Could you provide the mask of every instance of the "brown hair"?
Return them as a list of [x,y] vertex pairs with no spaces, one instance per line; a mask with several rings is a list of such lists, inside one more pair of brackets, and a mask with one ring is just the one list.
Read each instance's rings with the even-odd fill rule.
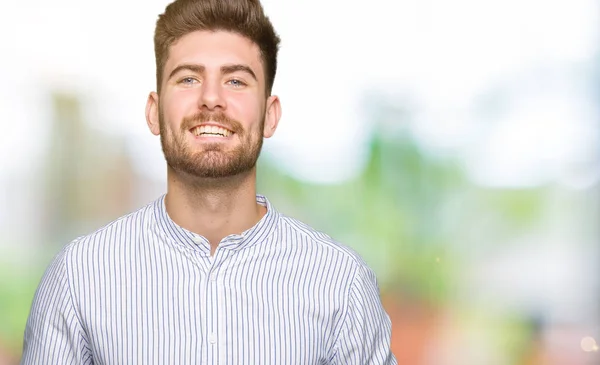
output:
[[234,32],[248,38],[259,47],[265,74],[266,94],[270,95],[276,74],[278,49],[280,40],[268,18],[264,13],[260,0],[176,0],[167,6],[164,13],[160,15],[156,25],[154,41],[156,64],[157,89],[160,94],[163,70],[169,55],[169,47],[180,38],[191,32],[201,30],[208,30],[212,31],[221,30]]

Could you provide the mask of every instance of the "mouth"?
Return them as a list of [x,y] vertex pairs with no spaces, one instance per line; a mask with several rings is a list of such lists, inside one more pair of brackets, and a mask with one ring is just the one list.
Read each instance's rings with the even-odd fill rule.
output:
[[214,125],[198,125],[189,130],[194,136],[199,137],[210,137],[225,138],[229,137],[235,133],[230,130],[220,126]]

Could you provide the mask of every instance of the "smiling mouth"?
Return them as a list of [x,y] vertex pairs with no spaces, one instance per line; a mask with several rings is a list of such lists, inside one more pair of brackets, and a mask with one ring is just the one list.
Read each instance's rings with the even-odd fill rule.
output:
[[222,137],[227,137],[232,136],[233,132],[227,129],[216,126],[205,125],[201,126],[198,126],[191,129],[191,133],[196,136],[201,136]]

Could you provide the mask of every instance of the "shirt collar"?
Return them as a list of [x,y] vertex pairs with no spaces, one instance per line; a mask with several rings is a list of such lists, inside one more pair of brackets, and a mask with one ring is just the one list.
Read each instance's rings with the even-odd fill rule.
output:
[[[267,208],[267,213],[252,227],[240,234],[233,234],[225,237],[219,244],[219,249],[240,250],[265,241],[275,230],[278,224],[280,215],[265,196],[257,194],[256,201]],[[180,244],[186,246],[195,250],[199,250],[207,255],[210,255],[210,245],[207,239],[180,226],[171,219],[166,210],[165,200],[166,194],[165,194],[155,201],[154,211],[157,225],[160,231],[171,241],[176,244]]]

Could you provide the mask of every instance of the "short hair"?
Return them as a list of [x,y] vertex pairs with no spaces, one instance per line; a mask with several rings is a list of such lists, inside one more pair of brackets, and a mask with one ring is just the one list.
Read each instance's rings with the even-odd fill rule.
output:
[[167,6],[164,13],[160,15],[155,27],[154,41],[156,64],[157,90],[160,94],[164,68],[169,56],[169,49],[172,44],[182,37],[192,32],[205,30],[214,31],[222,30],[236,33],[247,38],[257,45],[260,50],[265,76],[266,93],[270,96],[277,68],[277,56],[280,40],[269,19],[264,13],[260,0],[176,0]]

